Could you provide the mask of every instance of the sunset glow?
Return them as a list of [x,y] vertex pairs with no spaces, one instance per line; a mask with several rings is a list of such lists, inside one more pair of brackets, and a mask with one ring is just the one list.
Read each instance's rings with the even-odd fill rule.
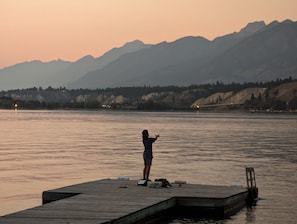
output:
[[185,36],[202,36],[210,40],[218,36],[239,31],[250,22],[263,20],[267,24],[275,20],[282,21],[286,19],[297,21],[297,0],[251,0],[247,1],[229,0],[225,1],[209,0],[126,0],[52,0],[0,0],[0,16],[1,38],[0,47],[1,51],[0,58],[0,68],[26,61],[38,60],[47,61],[59,59],[67,61],[75,61],[86,55],[100,56],[112,48],[121,46],[127,42],[138,39],[148,44],[154,44],[164,41],[170,42]]

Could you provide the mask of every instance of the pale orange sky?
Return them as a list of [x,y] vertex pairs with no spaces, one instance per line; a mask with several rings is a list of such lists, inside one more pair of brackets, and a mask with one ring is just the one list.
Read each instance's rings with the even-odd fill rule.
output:
[[119,47],[128,42],[138,39],[146,43],[154,44],[164,41],[171,42],[185,36],[202,36],[210,40],[216,37],[239,31],[250,22],[263,21],[267,24],[275,20],[282,21],[286,19],[297,21],[297,0],[291,0],[0,0],[0,26],[1,30],[0,55],[0,68],[26,61],[39,60],[44,62],[59,59],[67,61],[75,61],[86,55],[92,55],[97,58],[114,47]]

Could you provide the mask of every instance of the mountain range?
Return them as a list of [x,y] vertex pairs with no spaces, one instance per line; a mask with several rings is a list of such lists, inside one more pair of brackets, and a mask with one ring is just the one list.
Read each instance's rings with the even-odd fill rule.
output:
[[219,82],[229,83],[262,82],[289,77],[297,78],[297,22],[286,20],[282,22],[275,21],[267,25],[263,21],[250,23],[238,32],[218,37],[211,41],[199,36],[189,36],[181,38],[173,42],[162,42],[154,45],[150,44],[145,44],[139,40],[132,41],[119,48],[114,48],[97,58],[89,55],[82,58],[75,62],[70,62],[59,60],[48,62],[34,61],[20,63],[0,70],[0,90],[19,89],[38,87],[65,87],[69,89],[77,89],[84,88],[91,89],[136,86],[185,86],[189,85]]

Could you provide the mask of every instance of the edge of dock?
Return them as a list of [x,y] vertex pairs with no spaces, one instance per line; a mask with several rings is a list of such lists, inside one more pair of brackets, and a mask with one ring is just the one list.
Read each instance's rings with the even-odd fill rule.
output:
[[137,180],[103,179],[69,186],[42,192],[43,205],[30,209],[0,217],[0,223],[28,223],[32,224],[39,223],[78,223],[82,224],[87,223],[118,223],[122,224],[131,223],[135,223],[149,218],[170,210],[179,211],[194,211],[202,214],[207,213],[223,217],[228,216],[236,212],[245,206],[249,196],[249,192],[246,187],[238,186],[221,186],[190,184],[172,184],[172,187],[146,187],[137,185]]

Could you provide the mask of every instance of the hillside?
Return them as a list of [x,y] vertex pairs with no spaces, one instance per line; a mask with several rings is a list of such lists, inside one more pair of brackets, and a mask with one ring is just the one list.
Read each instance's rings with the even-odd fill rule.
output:
[[4,91],[0,92],[0,108],[11,108],[16,102],[21,108],[32,109],[55,109],[59,108],[66,109],[76,108],[95,109],[104,109],[108,108],[117,109],[150,110],[188,110],[192,108],[197,108],[211,110],[258,110],[262,111],[273,110],[297,110],[297,81],[290,79],[274,81],[266,83],[232,84],[226,85],[222,83],[183,87],[167,86],[169,87],[130,87],[112,88],[97,90],[89,90],[85,89],[75,90],[68,90],[64,88],[55,89],[51,88],[44,89],[40,88],[34,88],[23,90],[18,90]]
[[297,82],[291,82],[289,83],[285,83],[273,88],[268,91],[268,97],[278,100],[279,100],[283,101],[288,102],[294,99],[297,95]]
[[233,91],[220,93],[216,93],[211,95],[206,98],[201,98],[196,101],[191,105],[194,107],[198,105],[203,106],[203,105],[220,104],[239,104],[237,105],[243,104],[248,100],[250,100],[253,94],[256,98],[260,95],[264,95],[265,92],[267,88],[258,87],[254,87],[252,88],[247,88],[235,93]]

